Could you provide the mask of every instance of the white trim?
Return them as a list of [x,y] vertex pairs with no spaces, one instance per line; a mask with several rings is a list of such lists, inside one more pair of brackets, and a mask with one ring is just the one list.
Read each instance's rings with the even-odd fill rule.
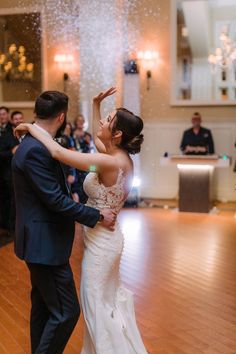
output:
[[[47,64],[46,51],[47,45],[45,32],[46,34],[46,28],[44,12],[43,7],[37,6],[32,7],[28,6],[30,7],[20,8],[16,7],[6,8],[0,8],[0,16],[2,15],[23,14],[38,13],[40,14],[41,34],[41,90],[43,91],[47,89],[48,85]],[[33,108],[34,106],[34,101],[3,101],[0,103],[11,108],[19,107],[20,108]]]
[[[178,122],[170,120],[163,118],[163,119],[157,122],[144,123],[144,129],[151,129],[151,130],[157,127],[166,128],[176,128],[181,126],[182,127],[186,126],[190,128],[191,126],[191,121],[189,120],[179,120]],[[207,117],[204,117],[204,121],[201,125],[206,128],[210,127],[219,128],[225,128],[232,127],[236,128],[236,123],[234,118],[233,122],[232,119],[228,118],[224,118],[224,122],[213,121],[207,120]]]
[[5,101],[1,101],[1,105],[7,106],[9,108],[33,108],[35,103],[33,102],[35,101],[18,101],[20,102],[11,101],[13,102],[9,101],[11,102]]
[[228,102],[220,101],[216,101],[218,100],[212,101],[207,101],[187,100],[182,100],[172,99],[171,102],[171,106],[236,106],[236,100],[232,101],[226,101]]
[[19,14],[31,13],[42,12],[42,7],[37,6],[31,7],[30,6],[28,7],[21,8],[16,7],[0,8],[0,15],[4,15]]
[[178,100],[176,97],[176,93],[177,71],[177,62],[176,58],[177,50],[176,51],[177,45],[177,4],[178,0],[171,0],[171,4],[170,9],[171,12],[170,17],[171,21],[170,26],[170,34],[169,39],[170,37],[170,80],[171,84],[170,93],[170,105],[173,106],[236,106],[236,100],[232,101],[228,101],[226,102],[214,100],[209,101],[209,100],[204,101],[190,100]]

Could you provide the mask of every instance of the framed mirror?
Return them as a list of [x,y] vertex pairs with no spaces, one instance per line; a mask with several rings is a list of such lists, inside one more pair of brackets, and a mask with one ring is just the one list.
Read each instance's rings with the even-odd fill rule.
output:
[[172,0],[171,17],[171,82],[171,104],[176,106],[181,105],[236,105],[236,0]]
[[1,9],[0,16],[0,100],[1,104],[11,107],[33,107],[35,99],[42,90],[43,82],[42,47],[42,39],[41,12],[30,12],[21,13],[17,10]]

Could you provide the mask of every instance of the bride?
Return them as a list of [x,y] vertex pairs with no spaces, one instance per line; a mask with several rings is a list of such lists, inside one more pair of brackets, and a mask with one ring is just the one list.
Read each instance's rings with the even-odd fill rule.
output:
[[[119,268],[123,247],[124,239],[118,223],[116,223],[114,231],[109,230],[98,224],[94,229],[85,228],[84,242],[85,246],[82,267],[80,294],[81,303],[85,321],[85,332],[83,346],[81,354],[147,354],[136,323],[132,293],[120,284]],[[73,167],[86,171],[90,171],[84,182],[84,189],[89,198],[87,204],[98,209],[109,207],[118,214],[124,203],[130,190],[133,176],[133,164],[129,154],[139,153],[143,139],[143,124],[142,120],[131,112],[123,108],[119,108],[112,112],[105,118],[101,120],[100,109],[101,102],[107,97],[115,93],[116,89],[112,87],[107,91],[96,96],[93,100],[93,130],[97,132],[94,140],[98,153],[92,154],[84,154],[63,148],[51,138],[45,135],[34,125],[23,123],[16,128],[16,135],[20,136],[28,132],[46,146],[53,158]]]

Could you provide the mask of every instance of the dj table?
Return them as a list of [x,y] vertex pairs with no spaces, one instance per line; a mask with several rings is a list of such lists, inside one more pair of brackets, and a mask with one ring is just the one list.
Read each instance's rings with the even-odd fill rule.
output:
[[173,155],[169,157],[161,157],[160,162],[161,166],[177,166],[179,173],[179,211],[208,213],[212,206],[212,178],[215,168],[228,168],[230,165],[230,158],[226,156],[220,157],[216,155]]

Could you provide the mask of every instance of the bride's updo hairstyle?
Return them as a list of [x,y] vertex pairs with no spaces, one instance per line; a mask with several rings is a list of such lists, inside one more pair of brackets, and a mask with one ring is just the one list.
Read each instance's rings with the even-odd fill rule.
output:
[[117,130],[122,132],[121,142],[118,146],[126,151],[130,154],[136,154],[140,152],[141,148],[141,144],[143,143],[144,137],[141,133],[143,129],[143,122],[141,118],[135,115],[127,109],[123,108],[116,109],[116,114],[114,118],[114,123],[112,127],[112,132],[114,135]]

